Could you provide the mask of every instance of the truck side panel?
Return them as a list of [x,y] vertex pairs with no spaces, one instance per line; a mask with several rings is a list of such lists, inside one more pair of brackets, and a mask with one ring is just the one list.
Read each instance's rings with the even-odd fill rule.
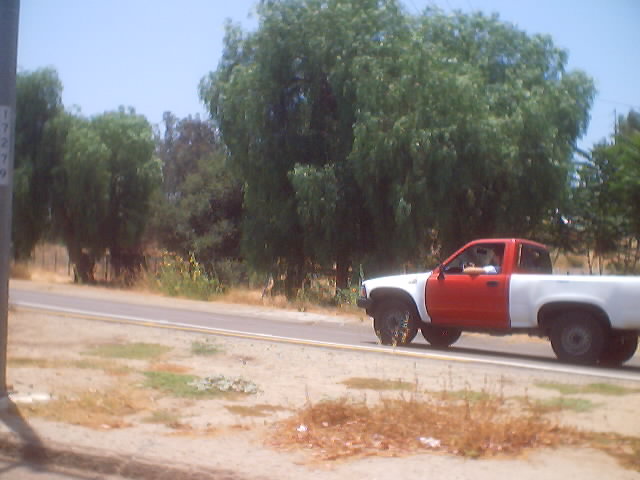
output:
[[640,330],[640,277],[604,276],[574,276],[513,274],[511,278],[509,303],[511,324],[511,328],[534,328],[538,326],[538,313],[543,306],[553,303],[575,303],[595,306],[607,313],[612,327],[616,329]]

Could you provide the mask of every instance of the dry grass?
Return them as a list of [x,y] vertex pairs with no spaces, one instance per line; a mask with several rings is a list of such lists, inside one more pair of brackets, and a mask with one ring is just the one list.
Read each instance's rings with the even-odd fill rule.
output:
[[9,357],[7,362],[9,367],[16,368],[44,368],[59,369],[72,368],[81,369],[100,370],[110,375],[117,376],[127,375],[132,372],[131,368],[125,365],[120,364],[114,361],[108,361],[96,359],[84,359],[80,360],[62,359],[23,357]]
[[143,423],[162,424],[169,426],[182,425],[180,421],[182,416],[172,411],[166,410],[158,410],[151,412],[151,414],[145,417],[141,420]]
[[592,433],[590,434],[584,434],[584,441],[592,447],[604,451],[618,460],[622,466],[628,469],[640,472],[640,438],[607,433]]
[[226,290],[224,294],[216,297],[215,300],[228,303],[264,306],[275,308],[310,312],[330,315],[338,313],[342,315],[347,314],[357,315],[364,318],[362,310],[356,307],[348,306],[337,307],[317,304],[307,301],[294,300],[290,301],[283,295],[266,296],[262,298],[262,290],[234,287]]
[[376,407],[346,399],[332,400],[308,405],[290,418],[277,423],[272,440],[273,445],[284,449],[301,448],[310,450],[312,455],[321,460],[331,460],[349,457],[377,455],[396,456],[430,450],[437,450],[467,457],[485,457],[500,454],[517,455],[526,449],[572,443],[574,439],[572,430],[559,427],[532,410],[514,408],[498,397],[488,396],[473,402],[463,400],[407,399],[383,399]]
[[217,300],[230,303],[237,303],[253,305],[271,305],[277,307],[287,307],[287,302],[285,296],[278,296],[270,297],[266,296],[262,299],[262,291],[258,289],[249,290],[251,289],[233,287],[226,290],[225,293],[218,297]]
[[411,391],[415,390],[415,384],[413,383],[400,380],[383,380],[375,378],[365,377],[353,377],[340,382],[351,389],[366,389],[379,391],[390,390],[394,390]]
[[28,368],[62,368],[66,366],[71,366],[71,361],[62,361],[57,359],[45,358],[23,357],[14,357],[12,356],[8,358],[7,363],[9,367],[19,368],[23,367]]
[[256,405],[226,405],[225,408],[231,413],[245,417],[266,417],[273,413],[288,410],[287,408],[278,405],[262,404],[258,404]]
[[149,408],[153,404],[149,394],[123,384],[104,391],[85,391],[66,395],[45,403],[27,405],[19,407],[21,413],[45,418],[54,421],[84,426],[95,429],[102,429],[123,428],[131,425],[126,418]]
[[181,374],[190,372],[192,369],[186,366],[169,363],[154,363],[148,367],[147,371],[174,373]]
[[10,278],[22,280],[32,280],[32,275],[28,265],[24,263],[14,263],[10,265]]

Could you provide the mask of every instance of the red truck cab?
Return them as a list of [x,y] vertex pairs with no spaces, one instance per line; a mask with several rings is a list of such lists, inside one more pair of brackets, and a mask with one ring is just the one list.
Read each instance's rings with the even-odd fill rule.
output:
[[547,250],[544,245],[523,239],[479,239],[468,244],[456,252],[435,269],[427,281],[425,296],[426,309],[433,325],[442,327],[453,326],[467,328],[507,329],[511,328],[509,314],[509,282],[512,273],[551,273],[551,264]]

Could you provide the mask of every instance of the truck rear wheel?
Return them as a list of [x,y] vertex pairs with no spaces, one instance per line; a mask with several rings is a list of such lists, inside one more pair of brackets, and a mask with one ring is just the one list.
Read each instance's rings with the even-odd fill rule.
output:
[[615,333],[609,336],[605,343],[603,351],[600,358],[600,364],[606,366],[618,366],[631,359],[637,350],[638,342],[638,334],[634,332],[628,332],[624,333]]
[[394,299],[385,301],[377,310],[374,317],[374,330],[382,345],[408,345],[415,337],[418,331],[417,320],[414,312],[410,305],[403,301]]
[[606,331],[604,325],[595,318],[591,313],[583,311],[571,311],[563,314],[554,320],[550,335],[551,344],[554,352],[559,360],[571,363],[594,365],[599,361],[605,345]]
[[448,347],[457,341],[461,337],[461,332],[459,329],[453,328],[440,327],[431,325],[423,325],[421,328],[422,335],[429,344],[435,347]]

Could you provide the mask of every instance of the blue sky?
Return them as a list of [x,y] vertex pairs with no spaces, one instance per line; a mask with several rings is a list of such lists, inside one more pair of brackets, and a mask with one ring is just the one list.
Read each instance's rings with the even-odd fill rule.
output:
[[[155,124],[161,121],[163,112],[168,110],[181,117],[206,113],[198,98],[197,87],[201,77],[216,68],[221,53],[225,19],[231,19],[249,29],[257,25],[253,14],[256,0],[21,0],[18,60],[18,69],[29,70],[49,66],[56,67],[64,86],[63,101],[66,107],[76,106],[87,116],[124,106],[132,106]],[[497,12],[502,20],[512,23],[529,33],[550,34],[556,45],[569,51],[569,69],[582,69],[594,79],[599,92],[592,110],[589,131],[579,143],[585,149],[612,133],[615,113],[626,114],[631,107],[640,110],[640,0],[402,0],[410,13],[419,13],[428,5],[450,10]]]

